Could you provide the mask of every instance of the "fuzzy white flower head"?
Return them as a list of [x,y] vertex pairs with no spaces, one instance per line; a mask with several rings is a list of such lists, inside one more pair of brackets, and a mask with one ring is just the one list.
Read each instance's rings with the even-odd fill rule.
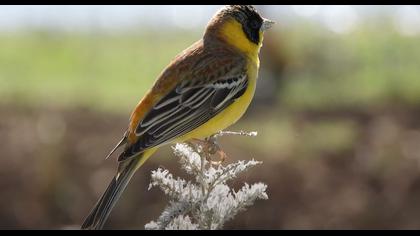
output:
[[[173,148],[175,156],[177,156],[182,167],[186,172],[194,177],[195,182],[188,181],[180,178],[175,178],[166,170],[160,168],[152,172],[152,178],[149,188],[157,186],[167,195],[170,197],[170,202],[156,221],[152,221],[145,225],[145,229],[220,229],[224,227],[225,222],[233,218],[237,214],[253,204],[258,199],[268,199],[266,191],[267,185],[261,183],[257,183],[250,186],[246,183],[240,190],[236,192],[227,185],[226,182],[233,179],[243,172],[254,166],[263,163],[255,160],[247,161],[237,161],[226,166],[220,165],[214,166],[207,161],[200,147],[196,147],[188,144],[176,144]],[[225,131],[218,134],[220,136],[227,134],[236,134],[248,136],[255,136],[256,132],[247,133],[242,131],[240,132],[233,132]]]

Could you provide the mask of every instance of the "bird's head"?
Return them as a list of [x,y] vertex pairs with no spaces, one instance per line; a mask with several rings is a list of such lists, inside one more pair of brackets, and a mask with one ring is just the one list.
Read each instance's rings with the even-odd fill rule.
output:
[[213,17],[208,24],[205,35],[215,35],[221,37],[230,44],[245,49],[248,47],[261,47],[263,39],[264,30],[265,31],[273,26],[274,22],[264,18],[259,14],[253,6],[249,5],[227,5],[220,9]]

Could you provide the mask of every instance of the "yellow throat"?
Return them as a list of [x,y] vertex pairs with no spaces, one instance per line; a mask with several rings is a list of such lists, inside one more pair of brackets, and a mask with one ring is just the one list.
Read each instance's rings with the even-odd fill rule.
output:
[[223,39],[232,46],[238,49],[253,61],[259,68],[259,60],[258,56],[261,46],[262,48],[263,34],[261,31],[259,32],[260,36],[260,41],[258,45],[250,41],[245,34],[242,28],[242,26],[237,20],[231,19],[224,24],[221,28],[221,35]]

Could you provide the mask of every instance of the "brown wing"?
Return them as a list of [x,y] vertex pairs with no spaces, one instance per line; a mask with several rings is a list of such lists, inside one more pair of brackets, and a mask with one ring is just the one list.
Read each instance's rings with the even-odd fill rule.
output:
[[207,53],[195,61],[188,75],[184,75],[186,79],[180,81],[178,85],[158,102],[145,116],[139,123],[135,131],[136,135],[139,137],[137,141],[128,147],[119,157],[119,161],[125,160],[152,147],[167,143],[176,138],[193,130],[208,121],[222,111],[244,93],[248,84],[248,80],[245,69],[247,64],[243,58],[225,55],[221,58],[211,53]]

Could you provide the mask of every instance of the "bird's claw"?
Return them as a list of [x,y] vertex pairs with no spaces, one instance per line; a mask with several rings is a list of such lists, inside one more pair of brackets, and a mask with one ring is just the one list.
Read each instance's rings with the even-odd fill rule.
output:
[[[227,158],[226,154],[220,147],[213,136],[209,136],[211,137],[204,139],[206,140],[194,139],[189,142],[191,143],[195,143],[202,147],[202,151],[205,155],[207,161],[214,165],[219,165],[224,162]],[[213,161],[211,157],[217,154],[218,157],[219,155],[219,160],[217,161]]]

